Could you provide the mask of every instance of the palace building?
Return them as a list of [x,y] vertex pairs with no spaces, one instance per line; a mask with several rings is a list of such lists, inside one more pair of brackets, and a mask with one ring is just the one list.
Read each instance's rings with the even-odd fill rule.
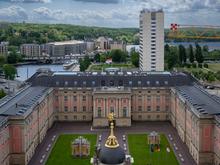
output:
[[183,73],[171,72],[122,72],[118,71],[110,72],[55,72],[45,69],[39,71],[26,81],[26,87],[21,90],[15,95],[6,97],[0,101],[0,165],[27,165],[34,153],[37,146],[41,143],[45,136],[48,129],[52,127],[53,123],[57,121],[82,122],[86,122],[90,121],[94,127],[108,127],[108,113],[115,113],[115,125],[119,127],[127,126],[131,126],[133,121],[170,121],[177,131],[183,142],[186,143],[190,153],[198,165],[201,164],[220,165],[220,99],[209,94],[189,75]]

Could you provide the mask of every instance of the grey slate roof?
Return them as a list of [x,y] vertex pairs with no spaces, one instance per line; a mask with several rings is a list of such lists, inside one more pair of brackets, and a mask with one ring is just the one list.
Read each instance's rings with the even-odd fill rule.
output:
[[176,87],[177,90],[179,94],[185,98],[200,114],[202,114],[207,115],[205,114],[214,115],[220,115],[220,101],[217,99],[216,99],[202,88],[196,85],[192,85],[194,86],[184,86]]
[[21,116],[27,114],[31,109],[31,108],[37,104],[39,99],[42,98],[42,97],[48,89],[47,87],[29,87],[22,91],[14,97],[13,97],[9,100],[5,102],[0,105],[0,115],[3,116],[9,116],[14,115]]
[[49,73],[36,73],[33,77],[28,80],[33,86],[37,86],[60,87],[88,87],[113,86],[136,87],[168,87],[175,86],[190,85],[192,82],[189,76],[185,74],[181,73],[174,73],[164,72],[151,74],[146,72],[51,72]]
[[7,122],[7,117],[5,116],[0,116],[0,130],[2,126],[6,124],[5,123]]

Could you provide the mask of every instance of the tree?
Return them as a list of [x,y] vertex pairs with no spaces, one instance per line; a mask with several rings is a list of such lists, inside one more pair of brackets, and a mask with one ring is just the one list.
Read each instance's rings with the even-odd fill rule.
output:
[[5,76],[6,79],[14,80],[15,76],[17,73],[17,72],[16,68],[12,65],[8,64],[4,64],[3,67],[3,69]]
[[5,56],[1,55],[0,56],[0,67],[4,65],[6,63],[6,59]]
[[95,62],[100,62],[101,58],[100,60],[100,55],[101,54],[97,53],[94,58]]
[[84,59],[80,59],[79,61],[80,67],[80,71],[84,71],[90,66],[91,62],[91,61],[88,56],[84,56],[86,57]]
[[189,60],[192,64],[194,61],[194,56],[193,47],[190,43],[189,48]]
[[115,62],[126,62],[126,60],[127,54],[123,51],[119,49],[114,49],[116,50],[112,50],[110,53],[111,58],[112,56],[112,61]]
[[17,55],[16,51],[12,51],[12,53],[11,51],[7,58],[7,62],[10,64],[15,64],[17,61]]
[[5,95],[6,97],[6,94],[2,88],[0,91],[0,99],[4,97]]
[[176,48],[172,48],[171,50],[170,48],[170,51],[166,53],[166,54],[165,60],[167,64],[167,68],[170,70],[174,68],[173,67],[178,63],[178,50]]
[[183,45],[179,45],[179,58],[180,64],[186,63],[186,51],[184,46]]
[[139,67],[139,53],[134,50],[132,50],[131,53],[131,61],[134,66]]
[[100,62],[105,63],[107,57],[106,54],[101,54],[100,57]]
[[204,45],[203,48],[203,52],[208,52],[209,50],[209,49],[208,45]]
[[165,46],[165,51],[169,51],[168,52],[170,51],[170,47],[167,43]]
[[204,60],[202,52],[202,49],[200,45],[196,44],[196,51],[195,56],[198,63],[203,63]]

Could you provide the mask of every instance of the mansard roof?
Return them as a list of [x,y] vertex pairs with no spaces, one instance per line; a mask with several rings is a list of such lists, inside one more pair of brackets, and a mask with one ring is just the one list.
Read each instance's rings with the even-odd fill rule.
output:
[[114,86],[135,87],[167,87],[187,85],[193,84],[192,83],[191,77],[183,73],[157,72],[153,73],[143,72],[137,72],[139,71],[131,72],[111,71],[109,72],[50,72],[44,73],[40,72],[36,73],[33,77],[28,80],[33,86],[37,86],[58,87],[99,87],[103,86],[110,87]]

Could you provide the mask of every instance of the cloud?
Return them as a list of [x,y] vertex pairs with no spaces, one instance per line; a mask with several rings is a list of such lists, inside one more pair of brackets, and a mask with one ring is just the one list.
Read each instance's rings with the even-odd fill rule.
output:
[[216,11],[220,10],[220,0],[174,0],[156,0],[158,1],[152,0],[134,0],[134,2],[139,3],[141,3],[142,6],[146,8],[153,9],[164,9],[165,12],[169,12],[173,13],[194,11],[194,12],[205,9],[207,10],[211,9],[212,10],[216,10]]
[[78,1],[88,3],[88,2],[91,3],[97,3],[108,4],[112,4],[119,3],[119,0],[75,0],[73,1]]
[[0,20],[7,21],[11,21],[15,22],[24,21],[28,19],[28,15],[25,9],[19,6],[12,5],[14,6],[11,6],[7,8],[1,8],[0,11]]
[[17,2],[30,3],[49,3],[52,1],[50,0],[10,0],[10,2]]

